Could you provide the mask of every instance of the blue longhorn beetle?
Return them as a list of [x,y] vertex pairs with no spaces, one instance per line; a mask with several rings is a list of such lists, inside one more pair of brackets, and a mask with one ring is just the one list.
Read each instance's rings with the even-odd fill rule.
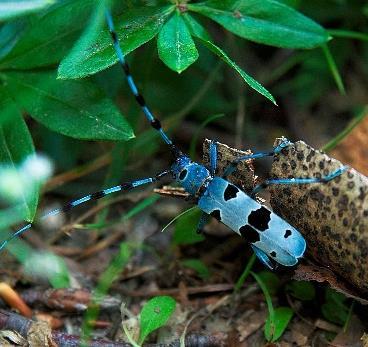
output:
[[[128,84],[145,116],[153,128],[157,130],[163,140],[169,147],[175,160],[170,169],[161,172],[154,176],[125,183],[93,193],[68,203],[61,208],[55,209],[40,218],[44,219],[68,211],[88,201],[99,199],[112,193],[129,190],[143,185],[152,183],[170,174],[185,190],[203,212],[198,227],[200,232],[211,215],[250,242],[253,249],[260,261],[270,268],[274,268],[274,261],[285,266],[294,266],[305,252],[306,242],[300,232],[279,216],[253,198],[255,193],[273,184],[298,184],[321,183],[329,181],[340,175],[348,169],[345,165],[329,175],[319,178],[270,179],[255,187],[250,196],[234,185],[226,180],[227,176],[233,172],[239,162],[278,154],[286,147],[292,143],[286,140],[269,152],[261,152],[237,158],[225,171],[222,177],[215,177],[217,162],[217,142],[211,141],[209,153],[210,161],[209,168],[193,161],[179,150],[163,130],[159,120],[154,117],[146,104],[135,83],[119,43],[110,12],[106,9],[106,20],[118,60],[124,72]],[[4,248],[9,241],[19,236],[32,227],[31,222],[14,233],[0,245],[0,250]]]

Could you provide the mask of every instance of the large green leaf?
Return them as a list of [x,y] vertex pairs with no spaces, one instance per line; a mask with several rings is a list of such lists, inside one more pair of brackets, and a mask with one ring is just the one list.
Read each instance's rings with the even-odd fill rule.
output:
[[175,71],[180,73],[197,60],[198,56],[198,52],[195,46],[195,44],[188,29],[186,24],[182,18],[182,15],[177,11],[162,28],[158,37],[158,51],[160,59],[170,68]]
[[[16,170],[21,163],[30,155],[34,155],[34,146],[31,136],[22,116],[17,106],[4,90],[0,90],[0,103],[1,111],[0,120],[0,160],[1,164],[6,165]],[[38,194],[39,186],[35,187],[32,187],[32,195],[28,194],[29,191],[25,187],[21,188],[21,193],[20,200],[22,204],[22,217],[28,221],[32,221],[36,212],[38,201]]]
[[320,45],[326,42],[329,38],[328,33],[317,23],[293,9],[275,0],[209,0],[201,3],[188,5],[189,10],[197,12],[210,18],[238,36],[260,43],[279,47],[290,48],[312,48]]
[[29,73],[12,72],[5,75],[7,90],[19,107],[27,111],[35,119],[47,127],[52,130],[68,136],[80,139],[127,140],[134,137],[132,130],[130,126],[114,104],[93,84],[87,80],[77,81],[66,81],[56,80],[54,73],[45,72]]
[[[160,7],[148,7],[148,6],[137,8],[127,11],[122,15],[115,19],[115,25],[120,44],[125,56],[143,44],[155,37],[166,20],[176,7],[172,5]],[[117,62],[117,57],[112,45],[112,41],[107,29],[100,32],[97,39],[84,49],[78,54],[72,51],[72,59],[68,56],[61,62],[58,73],[58,78],[66,79],[73,78],[79,78],[90,75],[105,69]]]
[[93,45],[96,40],[99,33],[105,23],[105,9],[108,8],[108,0],[101,0],[97,5],[92,16],[88,25],[79,39],[75,44],[72,49],[66,57],[62,61],[59,66],[58,73],[60,75],[66,74],[70,71],[73,71],[76,64],[80,64],[89,54],[88,48]]
[[95,2],[92,0],[69,0],[53,6],[50,10],[39,15],[35,15],[29,18],[28,26],[23,37],[19,40],[14,48],[4,59],[0,64],[0,68],[28,69],[58,63],[65,54],[69,51],[88,19]]
[[205,30],[193,17],[188,14],[185,14],[185,19],[187,24],[190,29],[192,35],[198,38],[202,44],[219,57],[237,72],[249,86],[267,98],[275,104],[277,103],[274,98],[270,92],[257,81],[249,75],[242,70],[239,66],[228,57],[224,51],[213,43],[210,39],[209,35]]
[[54,3],[57,0],[15,0],[11,1],[3,0],[0,3],[0,21],[12,19],[12,18],[21,16],[43,9],[48,6]]

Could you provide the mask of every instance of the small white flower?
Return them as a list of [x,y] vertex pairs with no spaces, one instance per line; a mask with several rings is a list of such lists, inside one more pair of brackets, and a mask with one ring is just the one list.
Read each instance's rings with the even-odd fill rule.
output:
[[46,157],[42,155],[36,154],[27,157],[27,158],[23,163],[20,168],[21,172],[28,180],[32,180],[36,182],[43,182],[51,176],[53,172],[53,165],[51,161]]
[[6,165],[0,165],[0,195],[1,199],[11,204],[26,203],[31,199],[38,190],[40,185],[46,181],[52,174],[53,170],[53,166],[50,160],[44,156],[36,154],[33,155],[29,155],[19,167],[15,168],[14,166]]

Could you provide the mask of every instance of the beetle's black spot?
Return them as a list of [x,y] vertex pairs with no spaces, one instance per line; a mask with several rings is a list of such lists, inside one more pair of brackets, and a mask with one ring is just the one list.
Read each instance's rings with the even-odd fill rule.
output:
[[179,179],[182,180],[184,180],[187,175],[187,170],[185,169],[181,171],[179,175]]
[[100,192],[96,192],[92,194],[91,195],[91,200],[96,200],[101,198],[105,196],[107,194],[103,191],[98,191]]
[[274,258],[276,257],[276,253],[277,252],[273,251],[271,253],[270,251],[270,256]]
[[287,237],[291,236],[292,233],[291,230],[288,229],[285,231],[284,238],[289,238]]
[[239,228],[239,231],[242,237],[243,236],[248,242],[253,243],[254,243],[260,240],[259,234],[254,228],[247,224]]
[[227,201],[236,197],[236,196],[239,191],[239,189],[233,185],[232,184],[228,184],[224,192],[224,200]]
[[258,230],[262,231],[266,230],[271,219],[270,217],[271,213],[269,210],[262,206],[258,209],[254,211],[251,212],[248,218],[248,223]]
[[210,214],[210,215],[219,221],[221,221],[221,217],[220,210],[216,209],[217,210],[213,210]]

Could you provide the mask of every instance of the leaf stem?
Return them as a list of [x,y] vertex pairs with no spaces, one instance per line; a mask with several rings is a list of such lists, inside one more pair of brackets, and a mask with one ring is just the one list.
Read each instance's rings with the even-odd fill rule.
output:
[[275,313],[272,302],[271,296],[267,288],[267,287],[260,277],[255,273],[251,271],[252,272],[250,272],[257,282],[261,289],[265,297],[266,302],[269,314],[271,335],[272,336],[274,335],[275,327]]
[[251,270],[253,266],[256,259],[256,256],[254,252],[251,257],[249,259],[245,268],[243,272],[236,283],[234,287],[234,292],[238,292],[240,290],[249,274],[251,273]]
[[346,94],[345,88],[340,74],[337,67],[336,63],[331,53],[331,52],[326,44],[325,44],[321,46],[331,72],[337,86],[341,94],[344,95]]
[[337,29],[328,29],[327,32],[331,35],[335,37],[345,38],[361,40],[366,41],[368,41],[368,34],[363,33],[354,31]]

